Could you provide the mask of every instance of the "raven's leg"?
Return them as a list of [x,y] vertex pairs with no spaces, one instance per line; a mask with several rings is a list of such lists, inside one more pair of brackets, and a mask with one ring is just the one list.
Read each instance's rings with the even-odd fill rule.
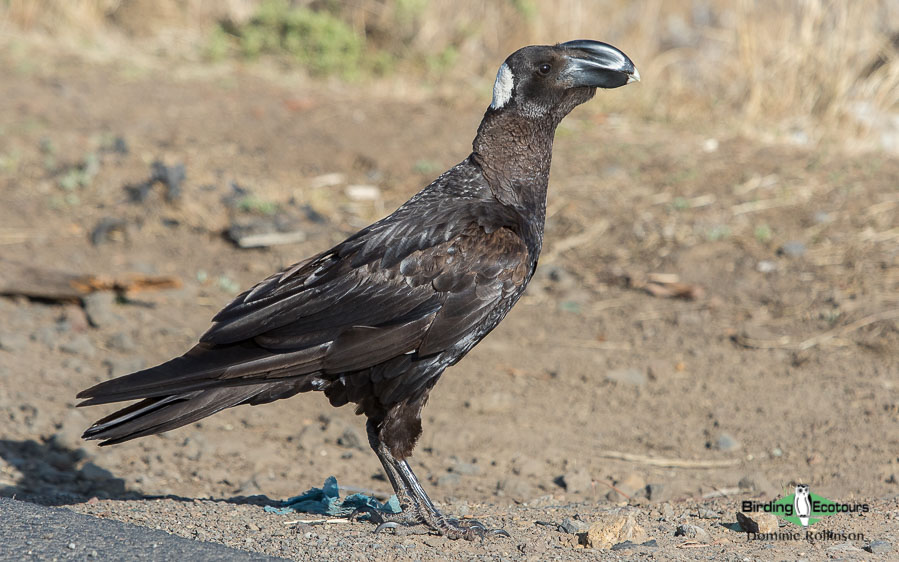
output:
[[386,447],[378,438],[377,424],[371,420],[368,420],[366,426],[369,443],[381,462],[396,495],[402,511],[398,514],[391,514],[379,512],[371,514],[382,523],[387,522],[392,522],[406,524],[413,524],[421,522],[421,518],[418,516],[419,508],[393,466],[387,462],[381,451],[386,451]]
[[387,514],[380,514],[384,522],[376,530],[399,527],[401,525],[423,524],[451,539],[463,538],[470,540],[491,534],[509,537],[508,533],[501,529],[488,529],[481,523],[475,520],[463,521],[446,518],[434,505],[422,487],[406,461],[396,459],[385,444],[378,439],[377,425],[369,420],[367,427],[370,444],[381,462],[396,493],[403,512],[394,516]]

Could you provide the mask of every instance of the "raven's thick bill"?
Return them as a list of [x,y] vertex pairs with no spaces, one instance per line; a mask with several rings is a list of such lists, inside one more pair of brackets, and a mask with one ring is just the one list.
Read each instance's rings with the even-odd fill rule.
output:
[[213,318],[213,325],[187,353],[158,366],[101,383],[78,394],[84,406],[131,400],[141,400],[98,421],[84,432],[85,439],[102,439],[102,446],[167,431],[241,404],[259,405],[312,390],[323,391],[334,407],[354,402],[357,413],[366,415],[369,443],[379,458],[404,510],[396,517],[384,516],[380,528],[421,523],[448,537],[472,539],[490,533],[507,535],[504,530],[488,530],[479,522],[448,519],[435,508],[406,461],[422,431],[420,413],[432,388],[446,368],[456,363],[504,318],[532,278],[542,245],[546,197],[555,128],[574,107],[589,100],[598,88],[615,88],[640,79],[632,61],[618,49],[597,41],[579,40],[552,46],[527,46],[509,56],[498,71],[493,98],[473,142],[473,152],[385,218],[365,228],[334,247],[271,276],[238,297]]

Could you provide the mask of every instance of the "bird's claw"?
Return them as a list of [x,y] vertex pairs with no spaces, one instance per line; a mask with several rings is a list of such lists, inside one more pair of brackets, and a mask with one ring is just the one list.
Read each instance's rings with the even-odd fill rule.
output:
[[376,534],[386,529],[397,529],[400,525],[399,523],[392,521],[388,521],[380,524],[376,527],[374,533]]
[[455,519],[447,520],[447,525],[450,529],[441,529],[446,536],[451,539],[463,538],[469,540],[479,539],[483,541],[487,535],[499,536],[508,538],[512,538],[508,532],[501,528],[489,529],[482,523],[476,520],[460,521]]

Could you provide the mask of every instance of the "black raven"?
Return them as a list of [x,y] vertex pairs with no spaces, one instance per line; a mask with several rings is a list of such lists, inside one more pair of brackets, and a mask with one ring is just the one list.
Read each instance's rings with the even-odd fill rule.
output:
[[389,215],[328,250],[277,273],[236,298],[213,318],[213,325],[187,353],[158,366],[101,383],[78,394],[83,406],[142,399],[90,426],[82,437],[113,444],[174,429],[233,406],[263,404],[311,390],[323,391],[334,407],[354,402],[357,413],[366,415],[369,443],[380,460],[401,504],[402,514],[384,517],[380,528],[421,523],[448,537],[472,539],[490,533],[508,535],[502,530],[488,530],[479,522],[448,519],[435,508],[406,461],[422,431],[420,412],[440,375],[469,351],[502,320],[521,295],[534,272],[542,245],[546,196],[555,128],[574,107],[591,99],[597,88],[615,88],[640,79],[633,63],[622,51],[602,42],[579,40],[550,46],[527,46],[509,56],[498,70],[492,99],[473,142],[473,152]]

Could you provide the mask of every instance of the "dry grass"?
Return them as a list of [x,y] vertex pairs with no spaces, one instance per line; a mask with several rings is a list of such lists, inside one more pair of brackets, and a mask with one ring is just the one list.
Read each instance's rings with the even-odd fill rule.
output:
[[[621,46],[637,63],[645,82],[618,101],[650,118],[678,121],[711,120],[745,133],[792,136],[798,142],[832,136],[899,150],[899,55],[895,41],[899,32],[899,6],[893,0],[855,0],[849,3],[823,0],[560,0],[552,3],[523,0],[484,2],[480,0],[358,0],[333,3],[297,0],[292,3],[316,8],[320,4],[338,7],[338,15],[364,37],[369,47],[391,53],[399,61],[426,61],[416,67],[471,83],[483,79],[502,56],[524,43],[548,43],[580,37],[598,38]],[[220,20],[246,21],[258,6],[259,0],[0,0],[1,21],[9,27],[94,36],[103,31],[144,38],[177,28],[208,34]]]

